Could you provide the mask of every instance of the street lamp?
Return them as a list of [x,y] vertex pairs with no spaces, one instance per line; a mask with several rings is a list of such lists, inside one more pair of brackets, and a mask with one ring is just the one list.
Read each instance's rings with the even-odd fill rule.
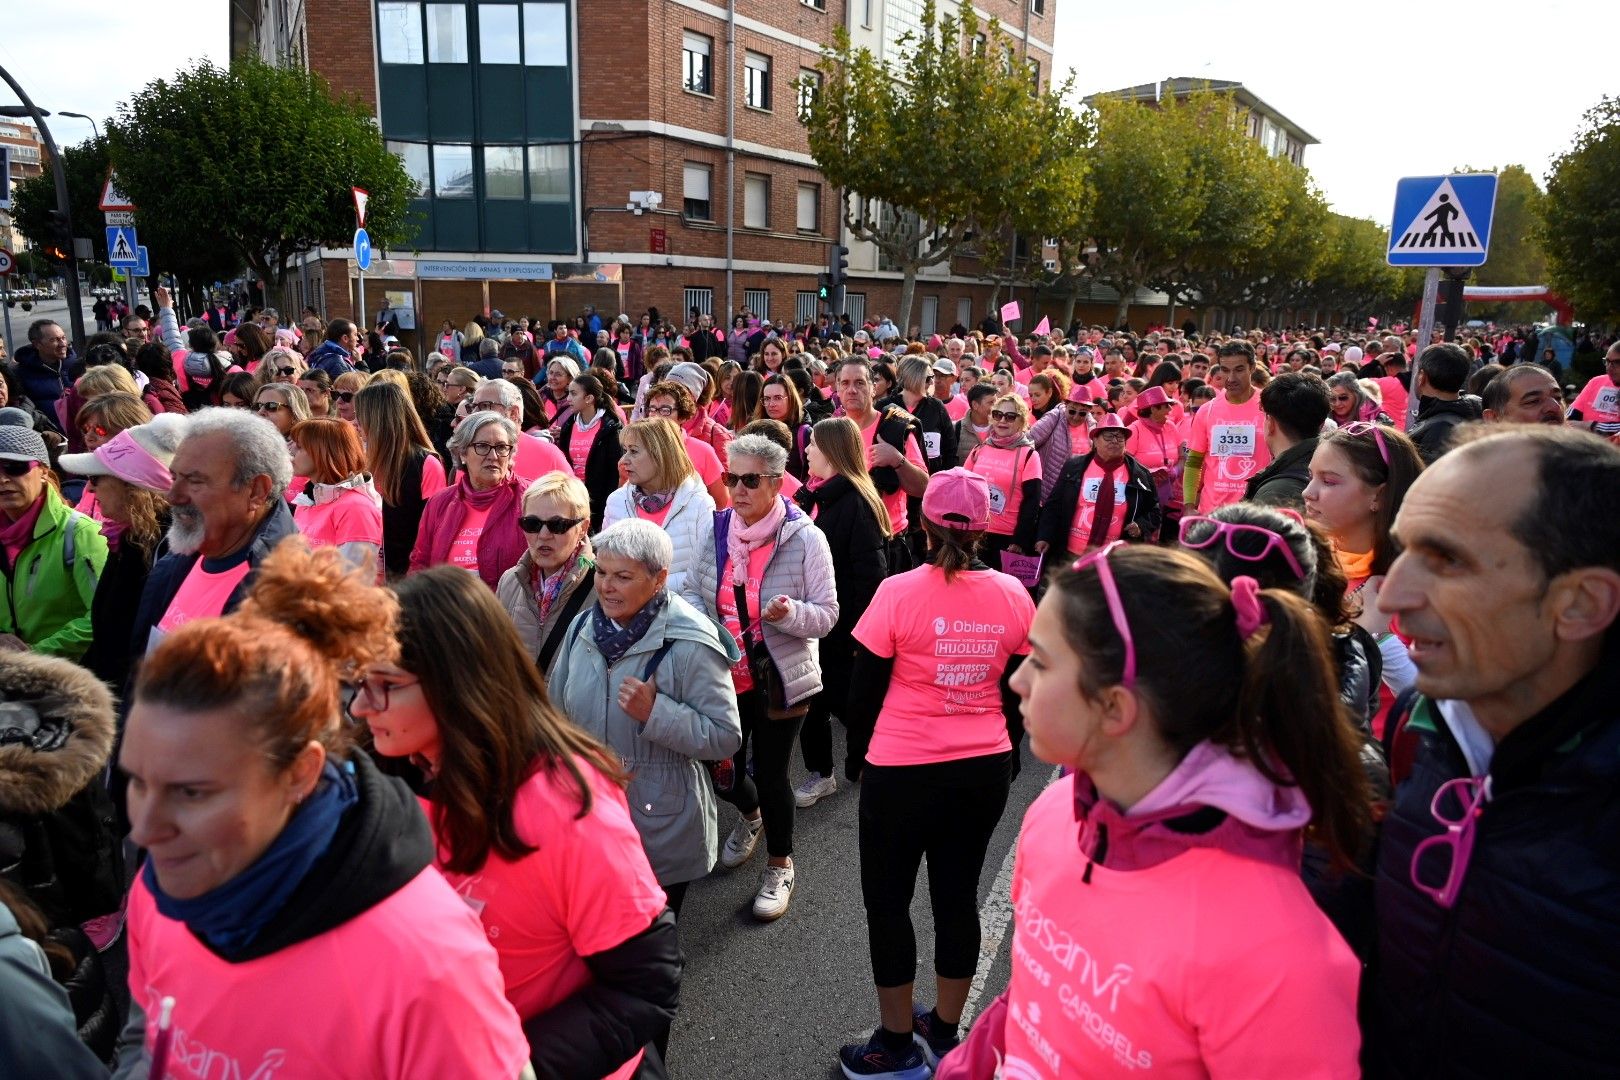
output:
[[94,118],[86,114],[64,110],[59,110],[57,115],[82,119],[90,122],[97,141],[101,138],[98,124]]
[[[62,158],[44,118],[49,114],[38,108],[16,80],[1,66],[0,76],[21,101],[20,109],[36,123],[51,161],[58,211],[71,236],[71,209],[68,187]],[[65,281],[71,330],[75,348],[82,349],[85,341],[84,319],[79,287],[77,263],[70,244],[67,254]],[[15,111],[18,107],[0,107],[0,115],[21,115]]]

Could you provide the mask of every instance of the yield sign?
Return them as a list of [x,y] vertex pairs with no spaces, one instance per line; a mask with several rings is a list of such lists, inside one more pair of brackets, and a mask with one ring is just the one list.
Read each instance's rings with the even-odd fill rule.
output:
[[103,211],[134,211],[136,207],[129,198],[118,188],[116,175],[109,171],[100,201],[99,208]]
[[356,208],[358,227],[363,229],[366,222],[366,212],[369,194],[364,190],[354,186],[352,190]]

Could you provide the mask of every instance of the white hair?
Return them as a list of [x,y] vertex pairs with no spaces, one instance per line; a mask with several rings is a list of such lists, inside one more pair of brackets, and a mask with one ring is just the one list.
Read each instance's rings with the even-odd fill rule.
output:
[[498,425],[505,434],[508,440],[515,445],[519,434],[517,426],[505,415],[486,409],[480,409],[469,414],[456,429],[448,441],[447,446],[452,455],[459,461],[462,455],[477,439],[478,432],[490,425]]
[[268,476],[271,481],[270,499],[281,499],[292,478],[292,463],[286,440],[270,421],[244,410],[229,408],[208,408],[187,417],[184,434],[186,440],[220,434],[228,435],[236,453],[236,465],[232,483],[238,486],[248,483],[256,476]]
[[514,408],[521,409],[523,402],[521,393],[515,385],[505,379],[489,379],[480,384],[475,393],[482,391],[487,387],[493,387],[499,396],[501,405],[509,409]]
[[784,471],[787,459],[787,451],[777,443],[762,435],[739,435],[728,443],[726,448],[728,461],[732,461],[739,456],[755,457],[765,465],[765,471],[779,474]]
[[673,561],[673,546],[670,537],[663,528],[649,521],[638,518],[628,518],[619,521],[603,530],[592,539],[592,546],[597,556],[609,554],[639,562],[653,575],[668,570]]

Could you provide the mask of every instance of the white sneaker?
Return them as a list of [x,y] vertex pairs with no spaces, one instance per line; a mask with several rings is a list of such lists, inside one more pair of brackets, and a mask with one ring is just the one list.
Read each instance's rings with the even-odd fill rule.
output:
[[825,776],[812,771],[808,777],[794,792],[795,803],[800,809],[812,806],[823,798],[832,795],[837,789],[836,779],[830,775]]
[[734,868],[741,865],[750,859],[756,848],[763,829],[763,817],[751,821],[743,817],[729,834],[720,854],[720,862],[727,868]]
[[794,886],[794,869],[792,865],[781,867],[769,864],[764,869],[759,890],[756,895],[753,906],[753,916],[760,921],[774,921],[787,912]]

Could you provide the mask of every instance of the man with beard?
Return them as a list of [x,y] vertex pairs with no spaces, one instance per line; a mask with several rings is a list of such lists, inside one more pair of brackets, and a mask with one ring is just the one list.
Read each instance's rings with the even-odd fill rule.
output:
[[143,653],[168,633],[195,619],[218,616],[233,611],[246,595],[255,569],[281,540],[298,532],[284,495],[293,473],[286,441],[267,420],[239,409],[209,409],[188,418],[186,431],[170,467],[173,483],[168,493],[173,521],[167,538],[169,554],[154,564],[142,594],[131,642],[132,653]]

